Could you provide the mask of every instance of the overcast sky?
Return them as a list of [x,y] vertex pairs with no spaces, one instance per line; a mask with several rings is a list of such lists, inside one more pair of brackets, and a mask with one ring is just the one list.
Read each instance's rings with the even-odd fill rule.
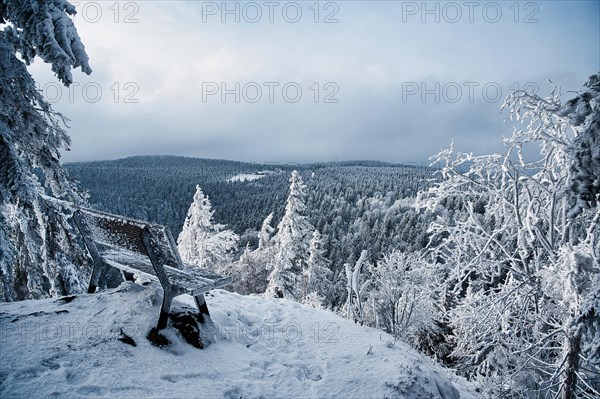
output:
[[115,1],[79,2],[75,23],[87,49],[94,72],[89,77],[75,71],[75,84],[69,89],[60,86],[39,58],[30,69],[54,107],[71,119],[72,150],[63,154],[63,161],[110,159],[143,154],[167,154],[261,162],[302,162],[361,159],[422,163],[455,139],[457,148],[481,153],[501,150],[501,134],[509,134],[511,129],[502,123],[507,115],[499,111],[504,97],[515,88],[533,89],[544,95],[551,89],[548,78],[565,90],[579,89],[588,76],[600,70],[600,10],[598,1],[468,2],[375,1],[297,2]]

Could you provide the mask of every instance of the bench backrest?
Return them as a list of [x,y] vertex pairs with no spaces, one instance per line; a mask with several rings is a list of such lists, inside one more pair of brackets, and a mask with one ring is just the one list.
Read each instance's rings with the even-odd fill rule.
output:
[[169,229],[165,226],[150,223],[107,213],[79,207],[80,215],[85,221],[90,230],[91,235],[90,239],[104,247],[112,248],[117,250],[122,249],[129,251],[148,257],[150,256],[147,250],[144,240],[144,230],[148,231],[152,237],[152,242],[157,245],[155,249],[159,252],[162,260],[164,264],[181,270],[183,265],[176,246]]

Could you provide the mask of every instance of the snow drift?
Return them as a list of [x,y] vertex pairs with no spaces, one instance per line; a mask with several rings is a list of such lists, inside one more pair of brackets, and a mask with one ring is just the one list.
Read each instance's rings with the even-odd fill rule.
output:
[[[392,337],[375,329],[356,325],[330,312],[314,309],[289,300],[240,295],[220,290],[209,293],[207,299],[215,327],[201,333],[214,335],[216,342],[201,351],[190,345],[171,326],[162,332],[172,342],[167,348],[154,347],[145,337],[154,325],[162,290],[155,284],[143,286],[128,282],[115,289],[95,294],[0,304],[0,397],[221,397],[230,398],[285,397],[327,397],[360,398],[368,397],[439,398],[452,399],[477,397],[467,383],[400,342],[394,342]],[[176,307],[192,306],[192,297],[180,296]]]

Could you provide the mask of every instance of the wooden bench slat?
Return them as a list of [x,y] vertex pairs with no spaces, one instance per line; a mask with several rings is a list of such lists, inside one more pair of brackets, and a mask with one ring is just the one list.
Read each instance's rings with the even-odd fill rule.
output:
[[155,274],[151,274],[143,271],[137,268],[132,267],[109,258],[105,259],[107,265],[129,273],[135,275],[140,275],[146,279],[154,281],[159,281],[157,276]]
[[116,267],[119,269],[132,273],[136,273],[136,270],[145,274],[153,277],[153,280],[158,280],[158,278],[152,264],[147,258],[135,253],[120,249],[117,249],[109,247],[100,249],[100,253],[104,260],[112,262],[111,266]]
[[182,261],[177,250],[177,247],[172,237],[168,228],[164,226],[158,225],[148,225],[147,227],[154,237],[157,237],[160,244],[160,250],[164,258],[167,265],[177,269],[181,269],[183,265]]
[[[187,270],[188,276],[183,271],[166,266],[169,277],[174,285],[184,288],[189,291],[192,296],[202,294],[211,290],[220,288],[232,283],[232,278],[228,276],[222,276],[214,277],[216,276],[207,277],[203,270]],[[195,277],[191,282],[189,279],[189,275]]]
[[[172,285],[176,288],[182,288],[187,291],[193,296],[228,285],[232,282],[232,278],[227,276],[223,276],[206,269],[199,269],[191,267],[184,271],[165,265],[164,268]],[[110,249],[106,251],[101,251],[101,254],[110,265],[133,274],[143,273],[144,277],[158,282],[158,279],[149,260],[139,256],[135,253],[122,250]]]
[[82,215],[85,219],[92,232],[94,241],[102,244],[119,248],[124,248],[146,256],[148,255],[141,237],[141,232],[146,225],[141,222],[131,219],[127,219],[114,215],[82,209]]

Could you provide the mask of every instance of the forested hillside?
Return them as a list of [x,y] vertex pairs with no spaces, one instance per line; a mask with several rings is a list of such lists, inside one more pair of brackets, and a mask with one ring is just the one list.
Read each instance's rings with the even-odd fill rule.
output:
[[[430,184],[431,172],[429,168],[367,161],[302,165],[270,165],[168,156],[141,156],[109,161],[67,164],[66,167],[72,177],[79,181],[82,188],[88,191],[90,204],[98,209],[167,225],[177,238],[198,183],[212,202],[215,222],[225,224],[241,236],[240,248],[244,248],[246,243],[256,246],[256,234],[266,216],[274,212],[273,226],[280,220],[289,186],[289,177],[292,169],[298,169],[307,186],[307,210],[310,221],[323,235],[327,258],[333,262],[333,269],[338,273],[345,262],[355,262],[362,250],[367,249],[373,259],[393,249],[417,250],[426,244],[426,220],[412,209],[410,198]],[[244,174],[253,175],[255,179],[230,179]]]
[[[91,205],[100,209],[162,224],[169,226],[175,236],[180,232],[197,184],[209,195],[215,211],[215,218],[218,222],[230,225],[238,233],[257,226],[270,211],[261,208],[273,208],[273,204],[282,204],[286,194],[288,176],[283,171],[291,168],[260,165],[230,161],[201,159],[166,156],[142,156],[109,161],[67,164],[66,167],[72,177],[79,181],[83,189],[89,192]],[[282,173],[266,176],[264,181],[240,182],[229,182],[228,179],[239,174],[250,173],[263,169]],[[252,201],[252,206],[244,205]],[[263,204],[259,201],[270,201]]]

